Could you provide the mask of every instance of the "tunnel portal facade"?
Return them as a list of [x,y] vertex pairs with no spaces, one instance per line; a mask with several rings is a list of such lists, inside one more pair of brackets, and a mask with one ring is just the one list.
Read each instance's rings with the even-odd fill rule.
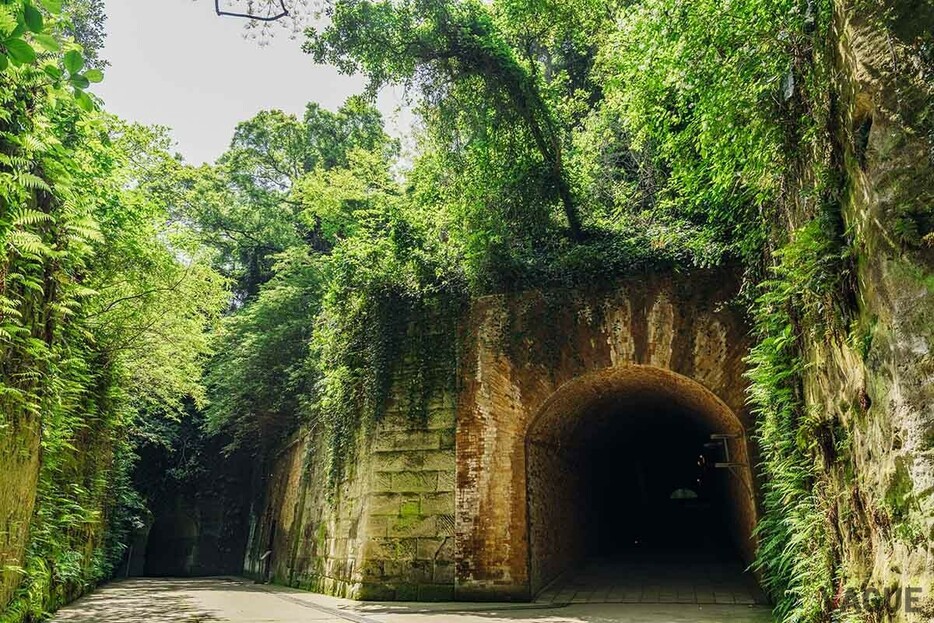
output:
[[735,292],[722,276],[711,275],[686,279],[652,277],[599,295],[555,297],[554,293],[527,293],[520,298],[491,297],[476,304],[468,330],[473,345],[465,354],[457,411],[455,544],[456,592],[459,599],[530,599],[563,573],[593,556],[614,556],[626,560],[670,560],[677,564],[708,556],[731,555],[748,564],[753,558],[756,497],[749,441],[751,418],[745,400],[744,358],[750,345],[741,315],[726,303]]

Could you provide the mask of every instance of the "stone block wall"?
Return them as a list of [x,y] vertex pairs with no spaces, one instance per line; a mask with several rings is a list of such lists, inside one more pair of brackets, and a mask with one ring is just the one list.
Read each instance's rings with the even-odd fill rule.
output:
[[332,489],[328,477],[329,453],[326,436],[317,431],[304,431],[296,435],[269,467],[263,487],[265,498],[262,508],[255,508],[245,568],[252,576],[263,577],[267,572],[262,555],[271,549],[269,575],[273,581],[306,589],[360,599],[438,601],[454,598],[454,537],[455,418],[453,394],[442,393],[431,398],[425,419],[413,418],[401,398],[407,379],[403,368],[384,416],[371,430],[360,430],[353,459],[346,462],[345,478]]
[[[254,515],[245,569],[256,577],[268,573],[275,582],[362,599],[397,600],[525,600],[562,565],[583,550],[567,541],[574,533],[561,526],[562,508],[568,525],[575,520],[572,508],[557,503],[567,488],[553,489],[559,463],[541,460],[527,481],[527,444],[532,423],[565,385],[589,378],[575,390],[589,396],[599,395],[605,385],[616,390],[654,388],[658,379],[650,373],[632,376],[629,369],[671,371],[669,394],[681,394],[681,382],[695,384],[706,397],[685,398],[681,408],[712,411],[714,424],[737,433],[730,447],[736,460],[753,465],[747,446],[744,365],[749,341],[739,313],[724,304],[735,294],[736,280],[724,272],[680,277],[664,274],[635,277],[594,293],[568,290],[488,297],[474,302],[458,330],[457,386],[431,398],[424,418],[413,418],[407,407],[408,382],[417,371],[404,364],[394,383],[386,413],[379,422],[362,427],[342,481],[332,488],[328,484],[328,441],[319,429],[297,434],[266,469]],[[737,532],[747,552],[757,511],[748,491],[753,487],[751,474],[736,484]],[[554,542],[561,534],[567,551],[532,561],[529,542]],[[549,518],[529,531],[528,503],[555,509],[535,515]],[[558,431],[566,424],[558,417],[545,429]],[[547,442],[545,432],[535,439]]]
[[251,511],[249,537],[244,568],[249,576],[316,591],[343,596],[357,596],[361,540],[361,531],[365,530],[366,484],[369,465],[362,461],[351,462],[343,480],[332,491],[329,484],[328,458],[326,440],[314,430],[305,430],[295,435],[266,469],[259,486],[261,491]]
[[364,593],[368,598],[431,601],[453,599],[454,590],[453,556],[454,550],[454,404],[451,396],[444,396],[433,403],[425,423],[413,422],[411,417],[401,411],[389,412],[372,443],[371,457],[373,469],[369,502],[369,526],[364,547],[365,564],[363,571]]

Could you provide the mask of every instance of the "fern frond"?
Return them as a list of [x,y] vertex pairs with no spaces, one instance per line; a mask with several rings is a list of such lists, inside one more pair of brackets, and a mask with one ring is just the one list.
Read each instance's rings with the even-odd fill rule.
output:
[[38,258],[50,256],[54,253],[51,248],[43,242],[41,238],[33,233],[20,230],[13,230],[8,233],[7,238],[7,246],[16,253],[26,256],[33,256]]
[[33,174],[24,172],[19,172],[14,175],[16,181],[24,187],[31,190],[41,190],[52,193],[52,189],[45,180]]
[[54,221],[51,215],[41,211],[27,208],[21,208],[13,212],[11,221],[12,225],[19,227]]

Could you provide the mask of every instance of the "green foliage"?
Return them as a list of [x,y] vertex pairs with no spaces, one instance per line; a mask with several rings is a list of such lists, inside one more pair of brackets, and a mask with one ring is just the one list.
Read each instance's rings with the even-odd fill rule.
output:
[[[549,100],[548,89],[554,89],[561,73],[552,56],[542,59],[532,49],[523,50],[506,39],[510,34],[500,23],[509,24],[516,15],[507,11],[500,15],[481,2],[440,2],[436,0],[415,0],[400,2],[347,0],[333,3],[330,23],[324,30],[310,32],[306,48],[320,62],[331,62],[347,73],[363,72],[369,77],[371,90],[395,81],[421,89],[425,115],[431,119],[429,128],[448,152],[488,171],[503,165],[521,188],[535,194],[521,208],[538,212],[559,204],[573,238],[578,239],[582,236],[581,218],[564,163],[564,138],[555,102]],[[542,18],[531,7],[520,10],[524,18],[535,20]],[[577,16],[573,8],[563,10],[565,17]],[[561,39],[556,47],[570,42]]]
[[[380,115],[354,97],[335,114],[310,106],[302,133],[296,120],[265,112],[243,125],[215,174],[223,186],[252,189],[240,196],[246,211],[263,207],[291,216],[292,239],[274,255],[269,277],[225,321],[217,339],[217,354],[207,367],[211,401],[207,411],[207,432],[230,437],[229,452],[239,447],[264,455],[301,424],[323,425],[332,438],[332,474],[336,482],[351,451],[355,434],[362,423],[378,419],[386,405],[391,379],[403,361],[416,361],[419,381],[409,397],[412,412],[424,414],[429,394],[446,380],[437,377],[453,369],[450,332],[409,340],[414,320],[457,298],[426,239],[422,216],[407,211],[400,186],[390,173],[393,144],[382,132]],[[288,158],[281,150],[270,156],[263,137],[272,125],[303,141]],[[219,224],[195,212],[204,240],[213,240]],[[269,230],[256,230],[255,242],[270,241]],[[457,316],[438,312],[439,324],[451,323]]]
[[88,65],[97,70],[104,68],[108,63],[100,58],[100,52],[104,45],[106,16],[104,0],[68,0],[64,2],[60,0],[43,0],[43,6],[50,7],[49,11],[54,13],[56,7],[60,7],[67,20],[63,26],[64,35],[80,44],[87,60]]
[[[418,111],[417,154],[404,163],[368,99],[354,96],[333,113],[311,103],[302,117],[267,110],[236,126],[230,148],[216,164],[192,168],[171,155],[165,131],[126,125],[97,112],[85,88],[101,80],[99,2],[0,0],[0,407],[0,432],[40,427],[42,456],[28,555],[15,573],[25,577],[7,621],[34,620],[108,574],[120,556],[120,542],[146,505],[130,483],[137,441],[167,448],[192,443],[193,455],[173,463],[168,479],[183,482],[203,473],[198,425],[236,450],[266,458],[299,427],[322,428],[331,440],[331,484],[341,481],[359,435],[393,407],[423,419],[433,397],[454,383],[456,323],[469,297],[545,286],[594,287],[627,273],[740,263],[746,270],[756,342],[748,362],[764,493],[759,566],[783,621],[818,621],[828,617],[839,562],[834,549],[827,464],[847,444],[835,435],[840,425],[806,409],[801,385],[810,343],[844,333],[850,277],[838,211],[839,154],[835,152],[827,55],[831,2],[796,0],[643,0],[635,3],[591,0],[337,0],[327,3],[327,25],[309,32],[305,48],[318,60],[368,77],[371,92],[390,83],[405,85]],[[891,516],[903,520],[911,497],[899,479],[887,500]],[[908,219],[895,232],[914,245],[923,241],[925,222]]]
[[756,563],[775,602],[777,613],[781,621],[822,621],[828,616],[836,571],[833,541],[833,526],[828,523],[833,502],[826,485],[826,448],[820,432],[821,415],[806,411],[801,384],[809,341],[824,339],[838,323],[839,314],[827,325],[827,301],[835,301],[847,280],[844,257],[840,251],[839,234],[834,221],[821,216],[796,232],[789,243],[775,253],[776,263],[771,276],[762,283],[753,310],[757,341],[748,358],[750,387],[749,400],[757,415],[756,435],[760,452],[764,512],[756,531],[760,541]]
[[[315,401],[310,404],[313,417],[327,425],[332,434],[331,480],[336,483],[342,476],[346,460],[353,454],[355,438],[362,425],[375,423],[384,415],[388,402],[392,399],[417,422],[425,422],[429,401],[436,393],[453,388],[455,364],[454,330],[463,304],[463,295],[456,282],[447,281],[431,255],[425,252],[425,239],[388,194],[371,198],[369,208],[359,216],[357,235],[339,244],[327,259],[328,279],[311,344],[313,365],[319,379],[315,388]],[[390,392],[399,372],[404,369],[411,384],[402,395],[392,396]]]
[[[85,57],[78,45],[61,37],[55,2],[42,3],[51,14],[37,16],[31,3],[0,3],[2,48],[13,60],[0,69],[0,351],[0,470],[16,468],[11,489],[22,497],[0,499],[0,517],[4,518],[3,570],[0,588],[4,623],[39,619],[110,574],[122,555],[122,539],[143,504],[128,482],[134,454],[127,434],[141,417],[159,417],[180,407],[183,396],[200,397],[200,361],[208,349],[204,333],[227,301],[223,281],[176,232],[164,204],[157,203],[140,182],[151,174],[137,152],[159,152],[159,137],[151,131],[122,124],[93,110],[84,87],[103,78],[98,69],[85,70]],[[22,27],[36,31],[27,36],[46,50],[34,59],[23,56],[12,41],[26,36]]]
[[672,210],[716,233],[734,255],[749,259],[760,253],[765,236],[760,220],[779,193],[784,169],[782,107],[800,93],[802,77],[795,66],[798,50],[807,43],[816,19],[812,5],[794,0],[745,0],[730,3],[657,0],[636,3],[623,12],[619,29],[601,52],[600,61],[608,101],[600,114],[620,117],[634,148],[654,161],[659,210]]
[[214,339],[217,353],[207,366],[207,384],[211,400],[207,408],[207,431],[212,434],[227,432],[230,439],[228,451],[241,447],[254,451],[275,447],[282,437],[294,430],[309,383],[305,362],[315,314],[319,306],[320,271],[297,249],[281,260],[279,274],[266,284],[254,300],[237,313],[226,318]]
[[51,19],[46,20],[42,11],[29,0],[1,0],[0,5],[0,72],[6,71],[11,66],[37,69],[58,88],[69,87],[73,90],[74,101],[84,110],[91,110],[96,105],[85,91],[92,82],[99,82],[103,76],[99,69],[90,70],[90,75],[81,72],[85,65],[84,50],[79,46],[70,42],[66,44],[69,48],[62,57],[58,53],[63,45],[57,33],[74,25],[69,16],[61,16],[62,6],[60,2],[46,0],[42,6]]

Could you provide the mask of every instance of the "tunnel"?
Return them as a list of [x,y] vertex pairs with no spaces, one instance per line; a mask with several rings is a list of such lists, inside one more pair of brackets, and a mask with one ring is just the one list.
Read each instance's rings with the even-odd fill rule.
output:
[[[533,420],[526,439],[530,590],[533,596],[546,590],[555,591],[570,583],[580,591],[609,593],[617,583],[622,591],[634,591],[644,601],[647,582],[663,597],[669,582],[672,595],[681,591],[699,599],[700,587],[731,600],[761,599],[747,568],[754,553],[755,504],[744,429],[738,417],[716,396],[694,380],[656,367],[632,365],[580,377],[557,390]],[[633,587],[613,576],[638,576],[640,585]]]
[[188,514],[181,513],[159,517],[149,531],[145,552],[144,575],[158,577],[182,577],[191,575],[198,538],[198,528],[196,523]]

